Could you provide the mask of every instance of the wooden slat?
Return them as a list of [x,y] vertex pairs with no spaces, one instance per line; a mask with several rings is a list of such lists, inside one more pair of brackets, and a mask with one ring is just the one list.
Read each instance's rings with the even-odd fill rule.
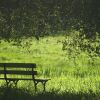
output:
[[21,71],[9,70],[3,71],[5,70],[0,70],[0,74],[6,74],[4,73],[8,74],[12,74],[13,76],[13,74],[20,75],[37,75],[37,71]]
[[[7,80],[34,80],[31,78],[7,78]],[[5,80],[5,78],[0,78],[0,80]]]
[[4,67],[5,65],[6,68],[10,67],[13,68],[11,67],[18,68],[36,68],[36,64],[34,63],[0,63],[0,67]]

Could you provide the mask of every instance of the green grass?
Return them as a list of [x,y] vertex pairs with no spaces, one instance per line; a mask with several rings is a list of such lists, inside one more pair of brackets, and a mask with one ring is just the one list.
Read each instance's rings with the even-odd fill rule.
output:
[[[52,100],[50,99],[57,100],[99,100],[100,98],[100,94],[99,96],[100,90],[100,58],[95,58],[94,63],[95,64],[90,64],[89,61],[91,61],[89,57],[88,57],[86,53],[82,53],[77,59],[77,64],[74,64],[73,60],[69,60],[65,51],[62,50],[62,40],[66,39],[65,38],[64,36],[50,37],[51,36],[48,37],[40,38],[40,41],[37,41],[37,40],[33,38],[31,39],[23,40],[21,48],[20,46],[13,45],[15,44],[13,42],[9,43],[2,41],[0,45],[0,62],[29,62],[36,63],[38,68],[37,67],[38,73],[39,74],[37,77],[47,78],[51,78],[50,82],[49,80],[46,86],[46,93],[42,93],[42,89],[43,89],[41,84],[38,85],[38,93],[35,93],[34,91],[34,87],[33,82],[29,81],[30,82],[24,82],[22,81],[18,83],[18,88],[16,89],[14,88],[10,88],[11,92],[12,93],[7,96],[7,100],[29,100],[28,98],[30,98],[30,100],[37,99],[38,100]],[[0,98],[4,98],[5,97],[4,95],[7,89],[4,87],[2,86],[6,83],[3,81],[1,81],[1,86],[0,90],[1,92],[3,88],[3,92],[0,94]],[[32,45],[29,47],[26,42],[31,41]],[[13,92],[13,96],[11,98],[10,96]],[[18,99],[16,99],[16,97],[17,95]],[[5,99],[0,99],[0,100],[4,100]]]

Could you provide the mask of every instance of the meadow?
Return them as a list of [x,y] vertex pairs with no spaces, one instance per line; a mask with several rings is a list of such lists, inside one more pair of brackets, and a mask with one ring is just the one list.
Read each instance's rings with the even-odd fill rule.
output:
[[49,36],[47,37],[41,37],[39,41],[34,38],[24,39],[23,40],[21,44],[21,45],[14,42],[9,42],[11,43],[2,40],[0,44],[0,62],[18,62],[35,63],[37,64],[38,76],[35,77],[42,78],[51,78],[51,80],[47,83],[46,87],[46,91],[44,94],[42,91],[42,85],[38,83],[38,92],[36,93],[35,94],[33,82],[29,81],[30,82],[24,81],[26,82],[20,81],[18,84],[18,88],[13,87],[9,88],[9,89],[5,87],[5,83],[4,81],[0,81],[0,86],[1,84],[0,91],[0,100],[34,100],[32,99],[41,100],[89,100],[100,100],[100,58],[98,57],[95,58],[92,64],[91,65],[91,60],[87,54],[82,52],[76,60],[76,64],[74,63],[72,59],[68,59],[66,51],[63,51],[62,47],[63,47],[62,41],[66,38],[63,36]]

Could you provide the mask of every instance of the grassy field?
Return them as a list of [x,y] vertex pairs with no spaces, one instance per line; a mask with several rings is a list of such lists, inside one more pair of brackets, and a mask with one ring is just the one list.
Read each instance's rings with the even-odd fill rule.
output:
[[[40,84],[38,84],[38,91],[36,94],[34,91],[34,86],[32,82],[30,80],[29,82],[25,81],[26,82],[21,81],[18,83],[18,87],[17,89],[13,87],[9,88],[9,89],[5,87],[5,85],[4,81],[1,81],[0,93],[0,100],[35,100],[33,99],[40,100],[87,100],[100,100],[100,94],[99,96],[100,90],[100,58],[95,58],[93,64],[89,63],[91,62],[91,60],[87,55],[86,53],[81,53],[79,57],[76,60],[77,64],[74,64],[73,60],[69,60],[65,51],[62,50],[62,41],[66,38],[63,36],[52,37],[48,36],[50,37],[39,38],[41,39],[38,42],[37,40],[33,38],[25,40],[23,40],[22,45],[23,46],[16,46],[14,42],[9,43],[2,41],[0,44],[0,62],[26,62],[31,63],[29,62],[35,63],[37,64],[38,76],[36,77],[51,78],[51,79],[47,84],[45,93],[42,93],[42,85]],[[31,43],[31,47],[30,45],[29,43]],[[9,94],[8,92],[9,90]]]

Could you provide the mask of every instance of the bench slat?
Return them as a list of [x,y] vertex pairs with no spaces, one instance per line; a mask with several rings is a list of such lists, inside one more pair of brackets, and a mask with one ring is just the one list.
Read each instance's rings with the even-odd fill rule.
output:
[[10,74],[14,75],[12,74],[21,75],[37,75],[37,71],[21,71],[9,70],[3,71],[5,70],[0,70],[0,74]]
[[[33,80],[35,79],[29,78],[7,78],[7,80]],[[5,80],[5,78],[0,78],[0,80]]]
[[12,67],[17,68],[36,68],[36,64],[34,63],[0,63],[0,67],[4,67],[4,66],[8,68],[9,67],[14,68]]

